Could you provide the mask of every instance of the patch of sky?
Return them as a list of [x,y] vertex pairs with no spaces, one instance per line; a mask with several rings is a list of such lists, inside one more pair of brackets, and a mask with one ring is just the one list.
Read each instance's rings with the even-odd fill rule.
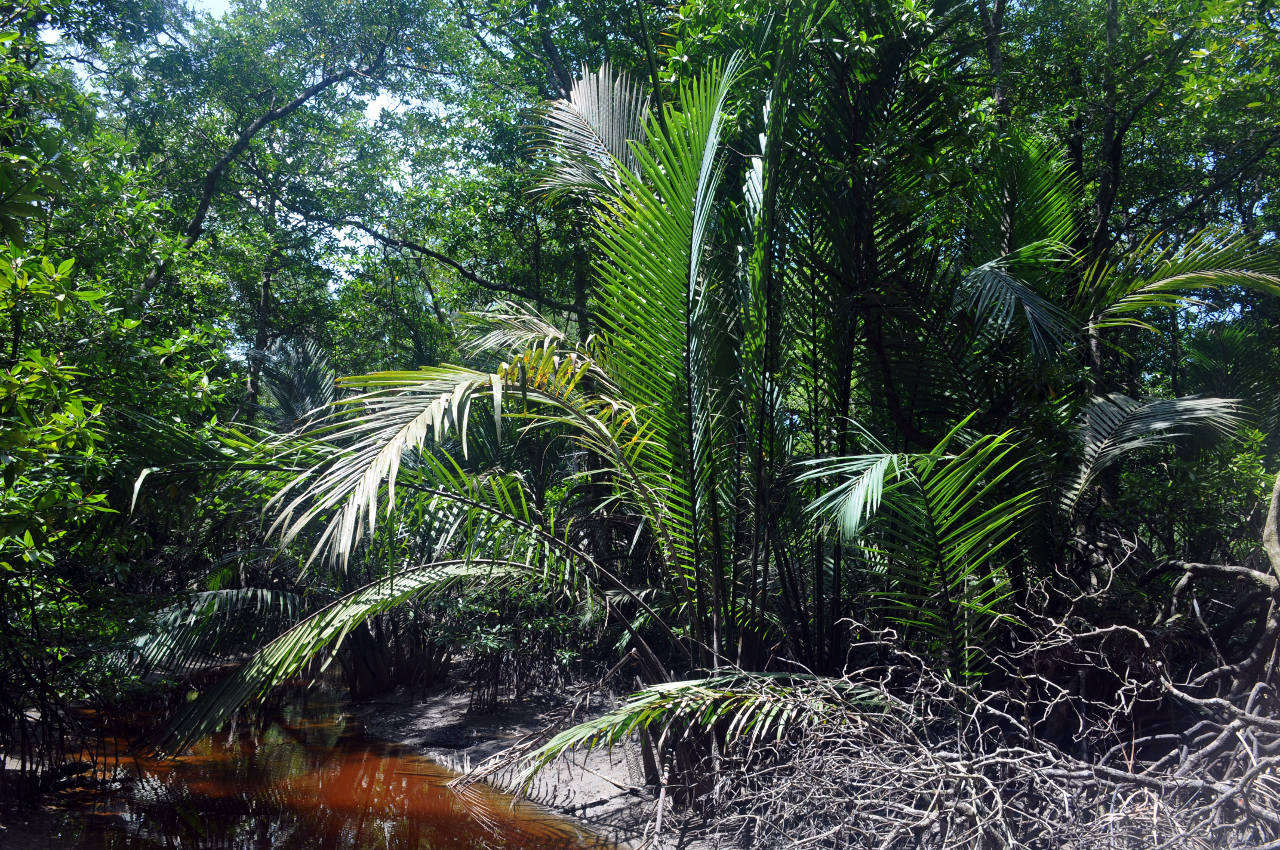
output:
[[230,4],[229,0],[190,0],[191,7],[197,12],[204,13],[216,17],[222,16],[227,10]]

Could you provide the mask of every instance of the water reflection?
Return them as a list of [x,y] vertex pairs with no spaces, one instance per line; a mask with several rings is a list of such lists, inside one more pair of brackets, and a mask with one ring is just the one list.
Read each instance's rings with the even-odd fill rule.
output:
[[366,739],[355,721],[337,711],[335,704],[315,701],[287,706],[264,723],[240,725],[204,741],[176,760],[122,758],[112,772],[124,780],[117,791],[68,798],[68,814],[53,845],[105,850],[164,848],[221,848],[244,850],[334,848],[338,850],[498,850],[561,850],[603,846],[597,838],[571,824],[523,803],[512,806],[510,798],[476,787],[460,793],[445,786],[453,774],[406,749]]

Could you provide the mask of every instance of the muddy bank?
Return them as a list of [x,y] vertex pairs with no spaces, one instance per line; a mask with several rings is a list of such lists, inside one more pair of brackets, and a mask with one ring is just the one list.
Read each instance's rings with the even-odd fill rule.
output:
[[[509,747],[561,721],[560,703],[531,701],[480,714],[468,713],[469,698],[465,685],[459,684],[419,696],[396,692],[357,704],[355,711],[365,729],[374,736],[416,749],[428,758],[457,772],[466,772]],[[658,843],[645,833],[658,801],[643,783],[643,770],[638,747],[630,744],[589,753],[567,752],[542,771],[524,796],[552,811],[577,820],[596,833],[624,847],[683,848],[694,850],[701,845],[666,833]],[[521,778],[515,770],[505,770],[485,780],[506,793],[520,794]]]

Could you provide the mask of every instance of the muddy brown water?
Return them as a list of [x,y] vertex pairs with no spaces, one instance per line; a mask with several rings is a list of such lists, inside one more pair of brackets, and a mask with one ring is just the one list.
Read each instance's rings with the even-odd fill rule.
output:
[[[611,846],[578,825],[485,787],[449,788],[453,773],[406,748],[372,739],[336,700],[322,696],[294,700],[267,718],[231,726],[173,759],[144,758],[123,744],[104,759],[98,755],[95,773],[107,782],[87,782],[56,797],[37,827],[24,829],[20,843],[32,850],[152,850],[156,848],[227,850],[474,850],[576,850]],[[0,844],[8,847],[19,837],[12,832]]]

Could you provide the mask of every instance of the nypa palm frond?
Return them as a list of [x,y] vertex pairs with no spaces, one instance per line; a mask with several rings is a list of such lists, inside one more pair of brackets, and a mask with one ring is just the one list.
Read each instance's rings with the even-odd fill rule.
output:
[[178,750],[199,738],[217,730],[246,702],[262,696],[300,673],[315,659],[327,650],[329,660],[350,631],[378,613],[427,592],[443,590],[453,583],[464,581],[474,583],[508,581],[530,573],[526,565],[501,561],[463,561],[440,561],[427,566],[407,569],[379,579],[347,594],[301,620],[259,650],[234,673],[203,694],[176,717],[161,743],[168,750]]
[[243,587],[202,591],[156,613],[150,631],[134,640],[132,646],[133,664],[145,671],[156,669],[180,673],[201,663],[216,660],[233,647],[237,648],[273,637],[297,619],[303,608],[303,597],[295,592],[269,588]]
[[808,469],[797,477],[798,481],[824,480],[829,478],[844,479],[810,503],[809,510],[834,522],[845,536],[853,538],[861,531],[864,525],[879,509],[887,483],[893,482],[901,474],[900,463],[908,463],[911,457],[892,454],[873,454],[869,455],[819,459],[805,463]]
[[1007,595],[1006,550],[1015,544],[1040,496],[1038,489],[1008,489],[1021,462],[1009,433],[980,437],[953,454],[949,449],[969,420],[964,420],[929,452],[916,454],[879,454],[814,460],[802,477],[807,480],[833,476],[845,478],[813,502],[809,510],[833,522],[849,538],[858,538],[868,552],[874,552],[889,583],[881,595],[890,618],[925,634],[957,675],[967,674],[986,630],[1003,615],[998,605]]
[[1071,245],[1077,230],[1077,210],[1084,201],[1074,170],[1058,149],[1030,135],[1021,134],[1015,130],[995,143],[981,169],[975,170],[968,190],[971,214],[966,229],[968,255],[981,259],[1013,253],[1026,246],[1036,244]]
[[323,349],[313,340],[280,342],[262,354],[262,378],[269,402],[262,408],[278,430],[286,432],[293,431],[305,424],[309,418],[332,403],[336,394],[335,374]]
[[528,756],[528,779],[563,753],[577,749],[589,750],[614,746],[641,729],[657,735],[660,747],[678,742],[679,737],[703,733],[712,728],[721,728],[727,741],[750,742],[780,739],[790,731],[859,712],[886,710],[874,693],[845,680],[795,674],[731,673],[696,679],[656,684],[634,694],[616,709],[563,731]]
[[962,278],[957,300],[958,305],[972,313],[978,321],[990,325],[999,337],[1012,324],[1016,315],[1021,314],[1030,336],[1033,350],[1039,357],[1048,357],[1061,348],[1078,330],[1078,323],[1068,312],[1039,293],[1029,284],[1015,276],[1012,266],[1033,254],[1049,256],[1050,260],[1061,259],[1054,256],[1053,245],[1046,251],[1043,246],[1035,245],[1023,250],[1019,255],[992,260],[974,269]]
[[379,502],[385,484],[387,510],[394,508],[396,479],[406,454],[423,449],[429,437],[439,441],[446,432],[455,430],[465,439],[472,401],[478,394],[492,399],[495,421],[501,418],[501,379],[495,375],[447,365],[410,372],[384,372],[344,380],[343,385],[365,389],[362,394],[336,402],[325,417],[319,418],[310,432],[327,456],[280,490],[268,506],[277,513],[270,529],[287,543],[320,516],[329,517],[311,557],[324,552],[336,563],[345,564],[362,534],[375,532]]
[[1115,265],[1099,264],[1088,270],[1081,280],[1080,297],[1089,309],[1092,325],[1099,328],[1128,326],[1154,330],[1142,317],[1146,311],[1198,304],[1196,292],[1240,287],[1272,295],[1280,295],[1280,260],[1272,246],[1261,246],[1246,237],[1215,231],[1205,231],[1177,248],[1161,248],[1157,236],[1146,241]]
[[595,73],[584,66],[579,80],[574,83],[567,99],[552,101],[543,108],[545,148],[551,161],[545,170],[540,188],[551,195],[574,194],[615,194],[622,186],[621,171],[635,166],[631,143],[644,143],[647,129],[648,98],[625,73],[616,72],[606,63]]
[[562,345],[566,338],[563,330],[545,319],[536,311],[524,305],[503,300],[483,311],[465,315],[464,318],[474,332],[473,338],[465,341],[464,346],[469,353],[493,351],[505,356],[536,346],[548,348]]
[[1239,397],[1248,408],[1247,417],[1250,423],[1269,435],[1280,434],[1280,386],[1276,385],[1274,377],[1280,367],[1280,357],[1274,347],[1251,330],[1236,324],[1225,322],[1196,328],[1186,343],[1186,383],[1189,388],[1202,393],[1213,392],[1232,397]]
[[634,145],[637,170],[623,172],[624,191],[600,204],[596,242],[599,249],[597,311],[602,326],[601,361],[623,398],[644,412],[653,437],[640,446],[635,465],[646,477],[665,482],[663,507],[676,549],[667,555],[681,571],[697,569],[698,514],[708,508],[698,500],[705,497],[716,442],[707,431],[718,421],[707,373],[717,338],[702,264],[720,172],[720,135],[727,96],[740,64],[735,56],[724,68],[716,67],[698,81],[681,87],[677,105],[665,104],[662,124],[653,119],[645,145]]
[[1129,452],[1162,444],[1183,436],[1198,428],[1208,428],[1229,435],[1240,425],[1242,409],[1238,400],[1206,397],[1187,397],[1171,399],[1133,399],[1118,392],[1091,400],[1078,417],[1076,431],[1080,452],[1080,464],[1066,476],[1059,486],[1057,508],[1062,519],[1070,521],[1081,498],[1101,472]]

